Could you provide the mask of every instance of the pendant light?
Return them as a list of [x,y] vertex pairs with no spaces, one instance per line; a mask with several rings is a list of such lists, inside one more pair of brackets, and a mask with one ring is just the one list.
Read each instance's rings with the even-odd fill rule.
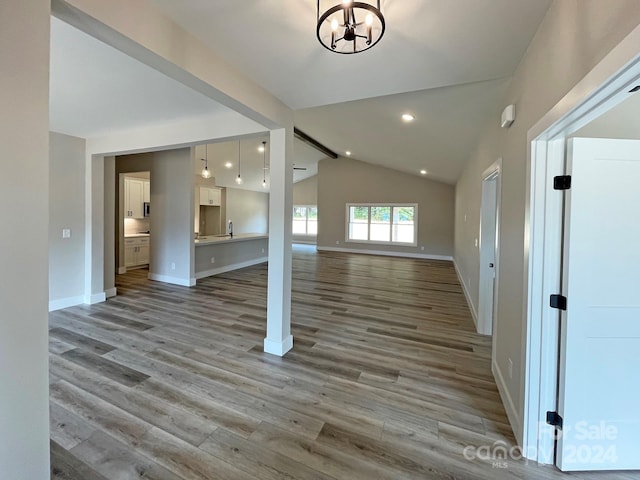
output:
[[267,188],[266,175],[266,169],[267,171],[266,164],[266,141],[262,142],[263,162],[263,177],[262,188]]
[[205,166],[202,170],[201,173],[202,178],[207,179],[211,178],[211,173],[208,169],[208,144],[206,144],[205,147],[205,159],[200,160],[205,162]]
[[242,177],[241,179],[240,166],[241,159],[240,146],[240,140],[238,140],[238,174],[236,179],[235,180],[236,184],[241,185],[243,182]]

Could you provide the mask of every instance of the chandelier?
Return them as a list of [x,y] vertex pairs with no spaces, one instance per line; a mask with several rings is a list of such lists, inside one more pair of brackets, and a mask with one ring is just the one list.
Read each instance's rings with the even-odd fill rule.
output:
[[335,5],[336,0],[317,0],[317,38],[324,47],[333,52],[344,54],[358,53],[373,47],[382,37],[385,30],[385,20],[380,9],[380,0],[355,1],[351,0],[343,0]]

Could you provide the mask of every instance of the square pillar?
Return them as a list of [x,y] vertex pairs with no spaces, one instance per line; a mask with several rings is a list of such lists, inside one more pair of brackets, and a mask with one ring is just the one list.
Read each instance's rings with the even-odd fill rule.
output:
[[291,334],[291,279],[292,257],[292,202],[293,180],[293,127],[270,131],[270,184],[269,221],[269,253],[267,307],[267,336],[264,341],[264,352],[282,356],[293,347],[293,338]]

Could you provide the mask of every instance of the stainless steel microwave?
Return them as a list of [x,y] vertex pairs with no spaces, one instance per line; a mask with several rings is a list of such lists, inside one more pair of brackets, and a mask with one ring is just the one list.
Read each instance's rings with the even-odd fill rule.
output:
[[143,216],[145,217],[149,217],[150,215],[150,202],[144,202],[143,205]]

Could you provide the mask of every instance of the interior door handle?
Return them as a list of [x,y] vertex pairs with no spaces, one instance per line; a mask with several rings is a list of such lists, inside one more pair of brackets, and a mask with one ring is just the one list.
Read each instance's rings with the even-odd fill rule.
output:
[[494,268],[494,263],[489,263],[489,267],[492,268]]

